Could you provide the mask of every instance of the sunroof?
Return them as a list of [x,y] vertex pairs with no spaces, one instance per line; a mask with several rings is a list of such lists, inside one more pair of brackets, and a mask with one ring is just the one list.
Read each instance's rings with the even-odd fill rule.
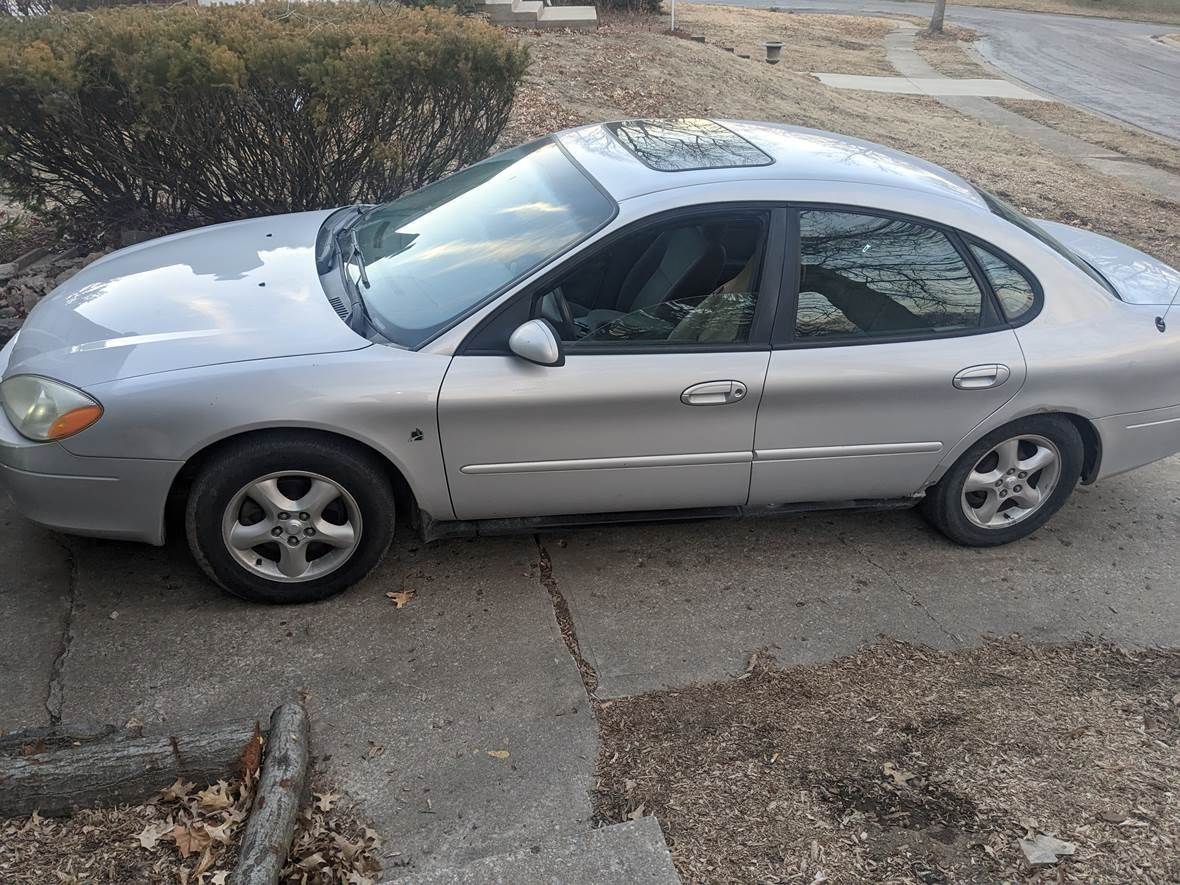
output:
[[681,119],[677,120],[634,120],[604,124],[617,140],[650,169],[666,172],[760,166],[773,164],[773,159],[749,141],[717,122],[705,119]]

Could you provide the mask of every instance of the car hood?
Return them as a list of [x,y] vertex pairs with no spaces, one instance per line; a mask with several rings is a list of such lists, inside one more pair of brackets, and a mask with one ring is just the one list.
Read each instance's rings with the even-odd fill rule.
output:
[[347,327],[326,299],[316,271],[314,253],[316,235],[329,210],[285,215],[215,225],[149,241],[111,254],[91,264],[47,295],[30,313],[13,344],[4,377],[31,372],[82,386],[123,378],[212,364],[358,349],[371,343]]
[[1093,266],[1106,277],[1126,302],[1149,305],[1169,304],[1180,287],[1180,271],[1136,249],[1094,232],[1046,220],[1038,220],[1037,224]]

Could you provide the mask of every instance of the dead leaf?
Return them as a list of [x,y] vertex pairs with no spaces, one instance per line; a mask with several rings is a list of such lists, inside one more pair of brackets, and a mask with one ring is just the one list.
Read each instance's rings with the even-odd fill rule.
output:
[[637,820],[644,816],[645,803],[640,803],[636,808],[627,814],[627,818],[630,820]]
[[1043,834],[1039,834],[1032,838],[1019,840],[1019,845],[1030,865],[1055,864],[1061,856],[1071,856],[1076,852],[1076,846],[1072,843],[1063,841],[1051,836]]
[[196,784],[189,782],[184,782],[183,779],[178,777],[172,785],[161,792],[161,797],[167,801],[184,801],[188,796]]
[[214,873],[210,881],[210,885],[227,885],[228,871],[219,871]]
[[195,853],[201,852],[210,845],[212,838],[202,823],[197,822],[187,826],[179,824],[174,826],[169,836],[176,843],[178,851],[183,859]]
[[229,794],[228,785],[225,781],[219,781],[214,785],[197,793],[197,799],[201,808],[208,811],[217,811],[231,807],[234,803],[232,798]]
[[892,761],[887,761],[883,766],[882,770],[887,777],[891,778],[895,786],[907,786],[909,780],[913,779],[916,775],[912,772],[898,768]]
[[341,795],[329,792],[325,793],[313,793],[315,801],[314,803],[317,809],[322,812],[330,812],[335,804],[341,797]]
[[149,824],[135,837],[139,841],[140,847],[150,851],[155,849],[159,840],[164,834],[168,832],[171,826],[171,822],[165,822],[161,824]]
[[501,760],[508,759],[511,753],[507,750],[493,750],[491,751],[486,751],[488,756]]
[[239,774],[248,781],[252,776],[257,774],[261,761],[261,753],[264,742],[260,729],[259,723],[255,720],[254,727],[254,734],[243,750],[239,758]]
[[392,591],[385,594],[394,604],[396,608],[400,609],[406,606],[415,596],[417,592],[413,589],[406,589],[406,590],[394,592]]
[[328,865],[321,853],[317,852],[301,859],[297,865],[304,870],[311,870],[317,867]]

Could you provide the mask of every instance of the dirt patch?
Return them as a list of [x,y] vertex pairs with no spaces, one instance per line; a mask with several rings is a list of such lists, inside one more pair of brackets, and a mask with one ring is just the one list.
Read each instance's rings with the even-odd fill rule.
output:
[[[0,819],[0,880],[11,885],[103,883],[107,885],[135,885],[146,882],[174,882],[198,885],[225,885],[237,859],[238,847],[253,796],[253,786],[234,779],[200,791],[180,780],[143,805],[83,810],[66,819]],[[292,850],[281,881],[303,885],[325,885],[342,882],[373,885],[382,869],[376,857],[380,842],[378,836],[338,805],[341,796],[324,789],[313,792],[311,805],[300,812]]]
[[[782,669],[758,657],[742,679],[607,702],[599,706],[602,739],[596,809],[607,822],[655,813],[664,827],[678,870],[686,882],[993,882],[1007,879],[1090,882],[1173,881],[1180,875],[1180,651],[1154,651],[1130,655],[1108,646],[1031,646],[1012,640],[952,654],[895,643],[883,644],[829,664]],[[1072,843],[1076,852],[1052,865],[1030,868],[1019,840],[1046,835]]]
[[[663,22],[650,16],[644,26],[606,16],[602,28],[592,33],[520,32],[534,59],[502,144],[516,143],[551,132],[555,126],[633,117],[710,116],[783,122],[839,132],[885,144],[936,162],[1017,204],[1029,214],[1089,228],[1118,238],[1173,264],[1180,263],[1180,243],[1175,226],[1180,207],[1120,179],[1108,177],[994,126],[962,115],[929,98],[830,89],[800,70],[834,68],[820,63],[842,26],[861,36],[871,27],[882,35],[893,27],[892,22],[837,16],[788,15],[748,9],[728,10],[686,4],[679,13],[708,41],[702,44],[665,35]],[[785,62],[774,67],[755,59],[742,59],[722,48],[741,27],[751,36],[783,34],[781,22],[800,29],[783,50]],[[882,46],[865,46],[863,66],[858,69],[847,48],[840,55],[847,71],[874,69],[883,52]],[[795,47],[810,47],[811,59],[804,66],[791,59]],[[808,34],[814,19],[819,32]]]
[[1151,135],[1138,129],[1061,103],[1033,102],[1014,100],[997,100],[996,103],[1024,116],[1066,133],[1121,154],[1134,160],[1180,175],[1180,145]]

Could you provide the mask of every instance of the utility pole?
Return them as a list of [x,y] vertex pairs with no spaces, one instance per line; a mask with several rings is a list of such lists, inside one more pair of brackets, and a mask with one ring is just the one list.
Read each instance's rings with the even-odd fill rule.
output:
[[933,11],[929,27],[929,32],[935,34],[939,34],[943,33],[944,21],[946,4],[946,0],[935,0]]

